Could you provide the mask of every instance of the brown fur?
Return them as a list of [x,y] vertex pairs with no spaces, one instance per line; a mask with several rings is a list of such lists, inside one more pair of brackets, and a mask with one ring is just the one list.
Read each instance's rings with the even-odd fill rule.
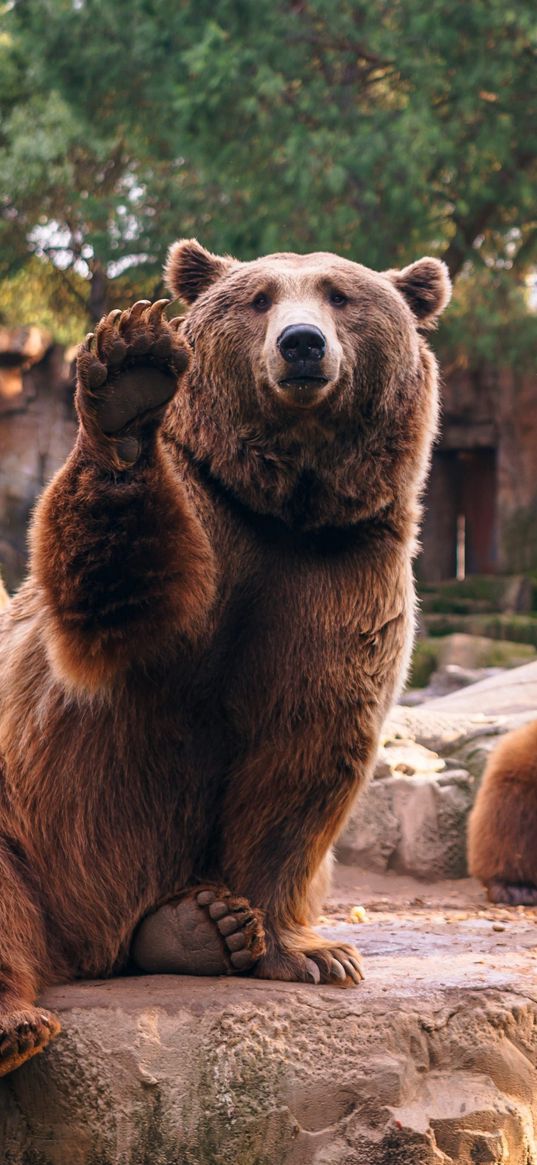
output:
[[525,903],[537,905],[537,720],[507,734],[491,755],[469,820],[468,851],[470,873],[485,883],[490,899],[516,905]]
[[[443,266],[432,259],[383,275],[332,255],[277,255],[246,264],[214,257],[191,241],[171,249],[168,272],[172,289],[192,304],[183,332],[194,356],[161,425],[163,407],[144,414],[133,437],[122,446],[99,429],[99,396],[87,387],[91,361],[88,346],[80,352],[78,403],[81,425],[75,449],[40,501],[33,526],[31,576],[0,617],[0,748],[5,762],[0,805],[0,991],[5,1014],[52,981],[113,974],[126,965],[132,933],[141,917],[157,902],[200,880],[220,880],[265,912],[268,950],[256,969],[264,977],[301,978],[305,952],[322,951],[322,940],[308,927],[327,852],[374,760],[380,726],[406,669],[414,629],[412,567],[419,503],[437,412],[435,362],[419,333],[445,307],[449,285]],[[275,321],[304,318],[321,323],[329,338],[332,382],[317,408],[299,411],[277,399]],[[112,350],[112,323],[104,323],[99,334],[97,381]],[[251,304],[261,291],[271,297],[271,310],[257,311]],[[120,448],[140,451],[134,463],[121,464]],[[349,296],[345,306],[332,306],[331,287]]]

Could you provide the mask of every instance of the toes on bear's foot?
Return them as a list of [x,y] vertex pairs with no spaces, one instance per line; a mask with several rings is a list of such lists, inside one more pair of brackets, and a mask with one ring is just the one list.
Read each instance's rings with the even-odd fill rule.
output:
[[302,952],[295,952],[279,949],[260,961],[255,970],[256,977],[262,978],[318,984],[326,984],[344,987],[357,986],[364,978],[362,960],[356,949],[345,944],[340,947],[321,948]]
[[161,300],[153,304],[148,301],[139,301],[128,311],[112,311],[100,321],[94,333],[89,333],[78,352],[77,367],[79,390],[78,398],[83,418],[88,414],[106,435],[113,435],[146,414],[163,408],[175,393],[178,380],[188,365],[189,351],[177,328],[164,319],[163,312],[169,301]]
[[202,890],[197,893],[196,898],[199,907],[205,910],[215,925],[224,944],[232,969],[238,972],[244,972],[252,969],[265,951],[265,943],[261,912],[251,907],[246,899],[232,896],[228,891]]
[[54,1015],[43,1009],[31,1007],[0,1015],[0,1076],[5,1075],[21,1065],[28,1059],[45,1049],[48,1044],[62,1030],[59,1021]]
[[343,946],[307,952],[306,959],[308,966],[312,963],[318,969],[314,982],[347,987],[358,985],[364,978],[363,964],[360,955],[353,947]]

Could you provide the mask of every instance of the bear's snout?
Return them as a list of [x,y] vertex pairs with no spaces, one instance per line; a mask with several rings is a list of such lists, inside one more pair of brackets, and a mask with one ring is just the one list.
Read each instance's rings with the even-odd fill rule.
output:
[[326,394],[326,386],[330,378],[327,374],[322,363],[327,350],[327,340],[320,328],[310,323],[286,325],[276,340],[276,346],[283,362],[277,382],[278,395],[289,405],[310,408],[316,405]]
[[272,399],[287,410],[313,409],[321,405],[334,393],[339,380],[343,356],[343,350],[338,336],[334,312],[326,305],[317,289],[305,286],[303,280],[295,286],[284,285],[280,299],[275,291],[271,310],[265,314],[266,326],[264,342],[259,364],[259,386],[264,394],[269,387]]

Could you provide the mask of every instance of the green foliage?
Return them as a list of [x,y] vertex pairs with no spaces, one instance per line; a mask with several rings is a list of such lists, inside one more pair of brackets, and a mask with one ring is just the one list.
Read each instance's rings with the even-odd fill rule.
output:
[[537,570],[537,495],[532,504],[526,507],[521,507],[512,515],[506,524],[503,534],[503,552],[506,559],[514,570],[533,571]]
[[430,637],[444,636],[457,632],[489,638],[533,645],[537,648],[537,616],[529,614],[496,614],[457,615],[453,614],[424,615],[422,620]]
[[428,584],[422,583],[419,588],[421,609],[426,613],[444,613],[463,614],[468,611],[473,612],[486,611],[495,612],[501,610],[509,599],[513,583],[517,581],[512,576],[492,575],[469,575],[463,580],[452,579]]
[[[494,359],[514,321],[525,354],[533,337],[533,319],[528,320],[519,279],[537,256],[534,185],[537,174],[537,22],[533,0],[472,0],[381,0],[375,5],[362,0],[256,0],[183,0],[174,6],[157,0],[14,0],[4,7],[0,43],[0,190],[0,273],[7,277],[36,253],[95,279],[104,272],[114,281],[128,269],[136,282],[158,290],[165,245],[179,235],[197,234],[208,247],[247,258],[276,249],[333,249],[379,269],[404,263],[428,251],[445,257],[454,275],[464,271],[461,293],[445,343],[471,360]],[[103,305],[95,296],[90,314]]]
[[[12,327],[29,324],[35,324],[51,332],[56,341],[68,347],[79,343],[88,329],[87,295],[88,281],[74,270],[61,270],[48,260],[34,256],[10,278],[0,281],[0,324]],[[108,289],[107,308],[123,308],[140,298],[153,298],[160,292],[160,278],[148,278],[142,267],[128,271],[111,282]]]
[[521,274],[505,268],[478,267],[465,269],[458,278],[451,306],[443,321],[435,344],[445,372],[452,365],[476,370],[485,365],[516,368],[520,372],[535,370],[535,354],[537,350],[537,312],[528,309],[528,288],[524,270]]
[[29,324],[35,324],[50,332],[58,342],[67,347],[80,341],[87,330],[86,281],[74,272],[67,273],[60,271],[47,261],[33,257],[26,266],[18,271],[11,279],[0,282],[0,324],[13,327]]
[[438,666],[439,654],[439,640],[423,638],[416,641],[413,652],[410,672],[407,684],[407,688],[423,688],[427,686],[433,673]]
[[[467,654],[468,661],[463,665],[476,668],[500,667],[510,669],[535,660],[537,653],[536,647],[530,642],[511,641],[504,636],[496,638],[488,638],[472,634],[472,638],[464,644],[462,652]],[[434,671],[451,659],[452,643],[448,634],[443,637],[429,637],[419,638],[415,643],[408,685],[411,688],[422,688],[427,686]],[[535,629],[532,624],[532,634]],[[455,659],[458,653],[455,649]]]

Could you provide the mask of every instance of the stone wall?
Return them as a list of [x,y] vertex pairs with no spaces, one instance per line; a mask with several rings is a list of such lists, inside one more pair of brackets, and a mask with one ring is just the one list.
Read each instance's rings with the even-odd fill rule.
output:
[[63,349],[53,344],[50,337],[38,328],[0,329],[0,567],[9,590],[16,586],[24,573],[26,558],[26,535],[31,511],[36,498],[46,483],[63,462],[74,441],[75,427],[72,374]]
[[433,460],[432,472],[426,497],[422,555],[419,564],[420,576],[427,581],[436,581],[454,575],[457,510],[465,512],[468,525],[467,565],[469,573],[493,571],[509,574],[537,568],[537,377],[519,374],[516,370],[481,369],[452,372],[443,385],[442,431]]

